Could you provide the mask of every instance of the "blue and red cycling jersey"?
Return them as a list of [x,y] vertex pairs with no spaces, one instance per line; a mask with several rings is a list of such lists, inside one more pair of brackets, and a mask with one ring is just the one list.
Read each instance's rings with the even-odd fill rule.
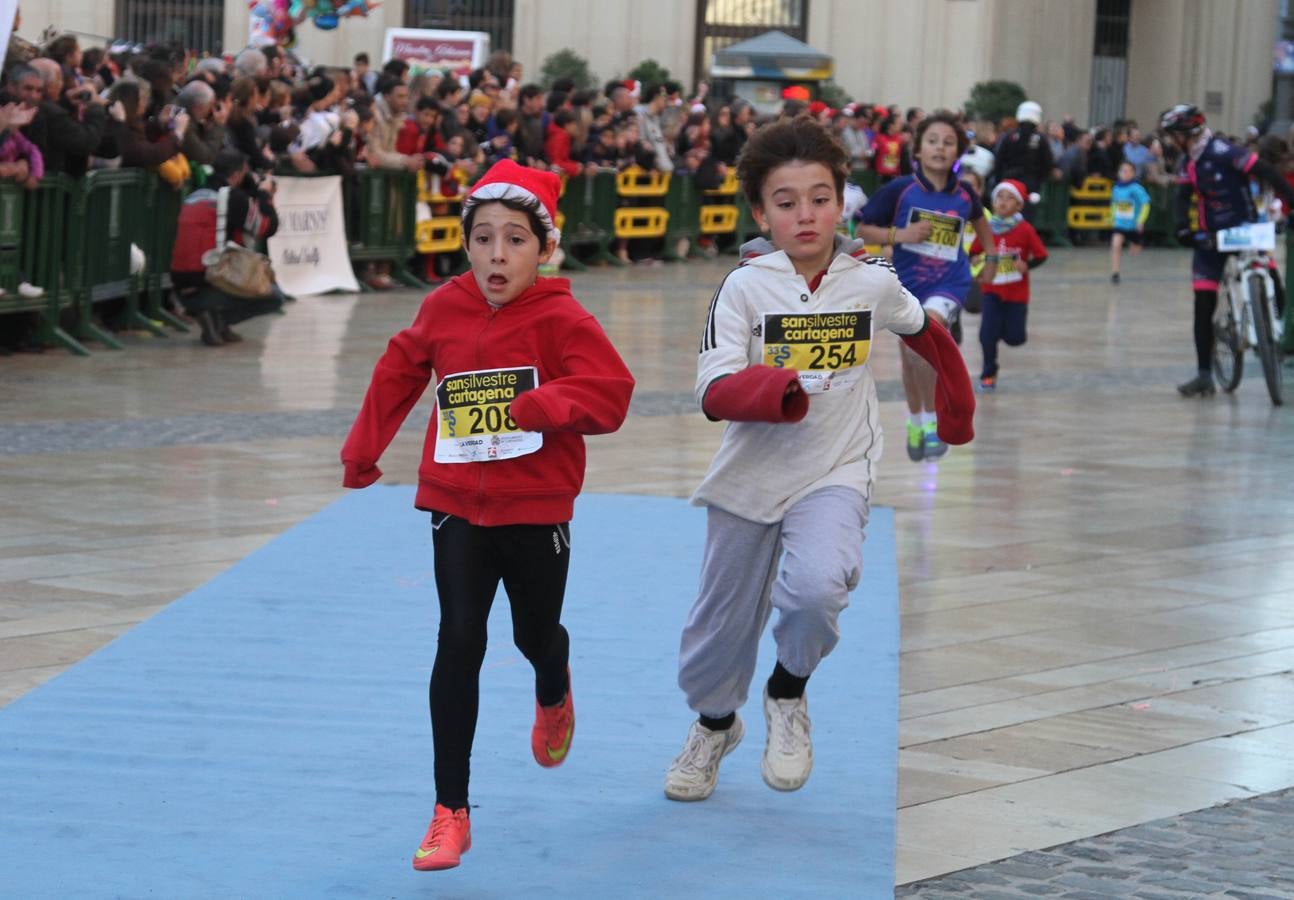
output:
[[977,193],[951,175],[945,189],[938,190],[919,172],[895,179],[880,188],[857,215],[862,224],[902,228],[922,218],[931,221],[934,227],[930,238],[919,244],[899,244],[894,247],[893,264],[903,286],[923,303],[932,296],[945,296],[959,304],[963,303],[972,281],[969,263],[961,237],[966,224],[982,218],[985,212]]
[[1250,190],[1249,174],[1258,160],[1258,156],[1246,148],[1237,146],[1220,138],[1210,137],[1197,156],[1188,156],[1179,178],[1179,184],[1189,184],[1194,193],[1198,220],[1197,231],[1214,232],[1255,221],[1257,217]]

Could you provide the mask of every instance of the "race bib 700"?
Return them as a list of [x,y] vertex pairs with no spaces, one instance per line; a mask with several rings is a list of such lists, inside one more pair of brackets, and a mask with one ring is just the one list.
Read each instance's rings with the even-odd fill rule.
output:
[[929,236],[921,243],[906,243],[901,245],[907,250],[916,254],[948,261],[954,261],[958,258],[964,222],[960,217],[914,207],[909,212],[908,225],[927,220],[932,223],[933,228]]

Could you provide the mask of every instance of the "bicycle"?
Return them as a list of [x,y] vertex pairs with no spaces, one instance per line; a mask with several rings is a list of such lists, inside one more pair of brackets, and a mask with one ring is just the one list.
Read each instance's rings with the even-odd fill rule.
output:
[[1283,405],[1282,364],[1280,346],[1283,335],[1283,321],[1277,309],[1275,284],[1271,276],[1272,257],[1269,252],[1275,248],[1275,225],[1271,221],[1243,225],[1217,232],[1215,237],[1217,249],[1229,254],[1219,288],[1219,301],[1215,319],[1214,366],[1221,388],[1230,394],[1238,388],[1244,373],[1244,352],[1252,348],[1259,358],[1271,401],[1276,406]]

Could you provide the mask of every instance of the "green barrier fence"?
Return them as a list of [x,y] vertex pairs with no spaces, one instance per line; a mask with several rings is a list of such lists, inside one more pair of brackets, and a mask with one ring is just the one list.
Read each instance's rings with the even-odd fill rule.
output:
[[122,343],[96,323],[94,305],[120,298],[125,299],[124,320],[126,327],[143,329],[158,335],[166,333],[159,324],[145,317],[140,310],[138,297],[143,285],[142,275],[131,272],[131,244],[142,248],[149,244],[147,180],[157,176],[140,169],[102,169],[87,174],[74,201],[72,244],[67,257],[76,299],[76,324],[73,331],[81,340],[94,340],[112,349],[122,349]]
[[25,239],[22,258],[24,271],[31,282],[45,288],[49,299],[47,329],[43,323],[36,335],[43,343],[59,344],[79,355],[89,355],[88,350],[63,325],[64,318],[74,310],[76,299],[67,269],[69,235],[74,228],[78,182],[64,174],[44,178],[36,190],[28,195],[28,206],[25,224]]
[[[6,291],[0,299],[0,313],[32,313],[35,318],[35,340],[43,345],[60,345],[78,355],[89,355],[89,350],[61,326],[62,313],[72,305],[73,298],[63,283],[64,243],[75,183],[65,176],[52,176],[43,180],[35,190],[29,191],[11,183],[0,185],[0,286]],[[21,296],[16,289],[21,281],[40,286],[46,291],[42,297],[30,298]]]
[[[26,202],[26,190],[12,182],[0,183],[0,286],[5,292],[6,297],[14,295],[21,280],[20,269],[20,258],[22,246],[23,215]],[[29,311],[25,309],[13,311]]]
[[592,246],[591,262],[604,262],[614,265],[624,265],[622,261],[611,252],[610,245],[614,237],[613,230],[614,212],[618,203],[615,172],[599,172],[592,176],[580,176],[568,179],[565,192],[558,202],[559,211],[564,217],[561,242],[565,255],[565,264],[572,269],[583,270],[588,267],[575,255],[575,249]]
[[[671,176],[669,186],[663,205],[669,215],[662,258],[669,261],[683,261],[687,255],[697,251],[698,246],[701,193],[693,176],[689,173],[674,172]],[[681,255],[677,252],[679,241],[688,241],[687,251]]]
[[863,168],[851,170],[848,180],[860,187],[869,198],[875,193],[880,186],[879,180],[879,176],[874,170]]
[[1052,246],[1071,246],[1068,230],[1069,187],[1066,181],[1050,181],[1042,186],[1040,201],[1034,213],[1033,225],[1046,244]]
[[1174,247],[1178,246],[1174,237],[1175,221],[1173,206],[1175,189],[1167,185],[1151,184],[1145,186],[1151,199],[1151,210],[1145,224],[1145,233],[1148,245],[1163,247]]
[[[183,194],[168,187],[153,174],[140,170],[97,170],[78,182],[59,175],[45,178],[35,192],[0,183],[0,311],[35,313],[38,340],[85,355],[85,339],[117,349],[121,341],[96,324],[95,306],[113,298],[123,298],[125,325],[163,336],[168,327],[187,331],[184,322],[168,312],[162,302],[170,287],[169,266]],[[343,181],[347,238],[353,262],[391,260],[395,277],[413,287],[427,287],[407,268],[416,252],[415,222],[416,180],[412,172],[369,169]],[[615,215],[620,205],[614,172],[569,178],[558,208],[564,217],[562,241],[568,267],[581,270],[587,261],[622,265],[612,250]],[[664,250],[666,258],[678,259],[677,243],[685,237],[696,247],[704,196],[689,173],[675,173],[663,203],[670,215]],[[1044,188],[1034,224],[1050,245],[1067,245],[1068,190],[1065,182],[1050,182]],[[1146,229],[1153,241],[1172,243],[1171,187],[1151,186],[1152,210]],[[734,233],[719,236],[726,252],[737,252],[743,242],[760,234],[743,191],[730,199],[739,212]],[[874,172],[856,169],[849,178],[873,193],[879,184]],[[1287,305],[1284,350],[1294,354],[1294,305]],[[21,279],[46,288],[45,297],[19,297],[16,288]],[[132,243],[145,252],[147,263],[144,273],[130,273]]]
[[392,277],[411,287],[425,288],[429,286],[413,274],[408,264],[415,254],[416,195],[416,173],[394,170],[366,169],[358,172],[353,183],[345,182],[344,204],[350,258],[354,261],[391,261]]
[[735,197],[735,204],[738,209],[738,219],[735,234],[735,240],[730,252],[739,254],[741,245],[747,241],[760,236],[763,232],[755,220],[744,190],[739,190]]

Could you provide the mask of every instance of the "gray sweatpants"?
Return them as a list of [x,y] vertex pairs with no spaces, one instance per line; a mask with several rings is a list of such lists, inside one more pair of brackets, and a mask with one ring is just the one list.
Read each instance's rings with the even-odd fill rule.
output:
[[699,594],[683,630],[678,681],[692,710],[719,719],[745,704],[757,661],[758,643],[774,607],[780,612],[774,631],[778,660],[793,676],[808,677],[839,640],[838,617],[861,576],[862,545],[869,509],[867,500],[855,489],[835,485],[812,492],[789,508],[780,524],[755,523],[710,506]]

